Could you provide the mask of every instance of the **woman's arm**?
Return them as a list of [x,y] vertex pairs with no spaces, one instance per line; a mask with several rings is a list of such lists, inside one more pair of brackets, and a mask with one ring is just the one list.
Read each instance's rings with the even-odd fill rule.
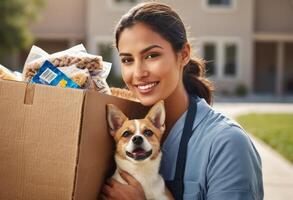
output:
[[175,200],[172,194],[167,187],[165,187],[165,191],[167,196],[169,200]]
[[[128,184],[123,184],[111,178],[107,182],[104,186],[102,192],[103,196],[105,196],[107,200],[145,200],[146,198],[142,187],[140,183],[132,176],[126,172],[124,171],[119,171],[120,175],[127,183]],[[168,189],[169,188],[165,187],[166,194],[169,200],[174,200],[174,199],[171,193]]]

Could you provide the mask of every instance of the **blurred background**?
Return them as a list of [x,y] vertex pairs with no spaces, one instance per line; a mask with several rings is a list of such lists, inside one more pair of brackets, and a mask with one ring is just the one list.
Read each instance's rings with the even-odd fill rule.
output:
[[[163,0],[159,1],[171,5],[180,15],[185,23],[189,33],[189,39],[197,56],[201,56],[207,60],[207,73],[209,77],[216,85],[216,94],[223,97],[227,96],[264,95],[271,97],[287,97],[293,94],[293,0],[186,0],[182,1],[174,0]],[[123,14],[134,5],[143,1],[137,0],[1,0],[0,25],[0,63],[13,70],[21,71],[32,44],[39,46],[49,53],[64,50],[82,42],[90,53],[102,55],[105,61],[113,62],[112,71],[108,80],[109,84],[113,86],[123,86],[120,77],[119,62],[116,50],[113,46],[113,31],[116,23]]]

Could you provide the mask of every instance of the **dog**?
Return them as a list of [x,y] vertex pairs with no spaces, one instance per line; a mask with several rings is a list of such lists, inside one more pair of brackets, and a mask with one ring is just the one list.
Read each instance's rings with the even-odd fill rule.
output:
[[121,177],[118,170],[120,169],[127,172],[140,182],[142,186],[147,199],[158,200],[168,200],[167,192],[165,189],[165,184],[163,179],[159,173],[159,168],[162,154],[160,148],[160,141],[165,129],[165,110],[163,100],[154,105],[143,119],[139,119],[129,120],[120,109],[114,105],[110,104],[107,105],[107,119],[110,132],[116,143],[115,161],[117,165],[117,169],[112,177],[120,183],[127,184]]

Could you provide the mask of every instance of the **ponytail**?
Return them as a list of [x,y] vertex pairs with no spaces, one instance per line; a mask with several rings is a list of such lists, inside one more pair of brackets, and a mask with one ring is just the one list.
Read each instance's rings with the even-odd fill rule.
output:
[[209,80],[205,78],[205,64],[204,60],[200,59],[191,59],[188,64],[184,67],[183,77],[183,81],[185,88],[189,94],[194,94],[200,97],[205,99],[207,103],[211,105],[212,103],[212,93],[214,89],[213,85]]

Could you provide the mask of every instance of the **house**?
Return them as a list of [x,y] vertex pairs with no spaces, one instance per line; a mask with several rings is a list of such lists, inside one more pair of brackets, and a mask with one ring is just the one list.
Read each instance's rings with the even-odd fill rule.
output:
[[[250,93],[284,95],[293,94],[293,55],[293,34],[293,0],[287,0],[211,0],[160,0],[170,5],[179,13],[188,28],[190,40],[197,55],[204,57],[207,61],[207,73],[209,77],[215,84],[217,91],[224,93],[233,93],[237,87],[245,87]],[[113,46],[113,34],[115,25],[121,16],[131,7],[142,0],[49,0],[40,21],[32,25],[31,29],[37,39],[36,44],[49,52],[58,51],[82,42],[86,45],[89,52],[102,55],[104,60],[113,62],[113,72],[120,77],[119,62],[116,50]]]

